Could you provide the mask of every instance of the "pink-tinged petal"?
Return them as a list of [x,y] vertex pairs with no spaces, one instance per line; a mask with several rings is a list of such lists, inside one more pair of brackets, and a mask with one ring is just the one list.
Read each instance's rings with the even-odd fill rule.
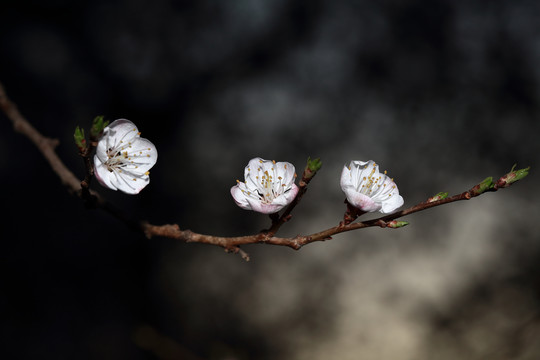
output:
[[403,205],[403,199],[399,194],[396,184],[385,174],[380,173],[378,165],[374,161],[370,160],[366,162],[360,161],[352,161],[343,168],[340,181],[341,188],[346,195],[348,202],[352,205],[366,212],[380,211],[382,213],[389,213]]
[[284,205],[273,204],[268,204],[264,203],[259,200],[250,198],[247,198],[247,202],[248,201],[251,208],[251,210],[261,213],[266,214],[270,214],[275,213],[281,210],[284,206]]
[[107,152],[107,146],[106,141],[100,140],[97,145],[95,153],[94,161],[96,161],[96,159],[99,159],[101,163],[105,163],[108,159]]
[[374,201],[369,196],[362,194],[358,192],[353,189],[345,189],[344,191],[346,195],[348,202],[355,207],[365,212],[372,212],[377,211],[381,209],[381,204]]
[[236,186],[231,187],[230,191],[233,198],[236,204],[243,209],[248,210],[252,210],[246,196],[242,190],[239,185],[234,185]]
[[112,190],[117,190],[117,187],[112,183],[111,179],[112,175],[110,171],[102,164],[97,162],[96,160],[97,156],[94,157],[95,164],[94,171],[96,178],[101,185]]

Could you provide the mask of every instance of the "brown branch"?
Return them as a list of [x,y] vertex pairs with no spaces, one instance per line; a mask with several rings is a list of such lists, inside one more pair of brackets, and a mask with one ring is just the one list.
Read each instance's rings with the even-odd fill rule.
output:
[[54,149],[59,144],[58,140],[49,138],[42,135],[22,116],[17,107],[7,96],[1,82],[0,84],[0,107],[12,123],[15,131],[24,135],[32,141],[40,151],[48,162],[53,170],[59,177],[62,182],[68,189],[71,193],[80,191],[80,180],[67,168],[56,154]]
[[[120,212],[113,208],[111,204],[106,203],[104,199],[96,192],[88,189],[88,186],[84,187],[85,179],[81,182],[65,165],[56,153],[55,148],[60,142],[56,139],[52,139],[44,136],[26,120],[24,116],[19,111],[16,105],[8,97],[1,82],[0,85],[0,108],[12,123],[15,131],[29,138],[43,155],[50,165],[52,169],[58,176],[70,193],[75,194],[83,199],[89,205],[93,207],[101,207],[119,218],[122,218]],[[124,218],[123,221],[129,221]],[[87,183],[89,186],[89,179]]]
[[81,197],[89,204],[94,204],[98,200],[95,193],[91,191],[90,186],[94,173],[94,169],[91,156],[93,153],[97,145],[96,139],[91,139],[90,144],[84,150],[80,151],[80,155],[83,159],[85,167],[85,175],[84,179],[80,182],[81,190]]
[[306,169],[299,184],[300,188],[296,198],[285,210],[281,216],[273,215],[271,228],[267,231],[252,235],[233,237],[224,237],[200,234],[187,230],[181,230],[178,224],[153,225],[143,221],[129,219],[95,192],[88,189],[92,172],[92,166],[89,153],[82,154],[86,164],[86,174],[82,187],[89,191],[81,191],[81,182],[64,164],[55,152],[54,148],[59,142],[41,135],[19,112],[15,104],[10,101],[6,95],[3,87],[0,82],[0,108],[12,122],[15,130],[29,138],[37,147],[71,193],[75,193],[85,201],[92,200],[91,205],[103,209],[122,221],[135,230],[143,232],[148,238],[157,237],[171,238],[187,242],[193,242],[213,245],[223,247],[227,252],[239,253],[245,260],[249,260],[249,255],[239,248],[248,244],[268,244],[288,247],[298,250],[303,246],[314,242],[328,240],[337,234],[358,229],[377,226],[382,228],[391,227],[393,221],[404,216],[438,206],[462,200],[468,200],[485,192],[492,192],[508,186],[527,175],[529,168],[510,172],[502,177],[495,183],[489,178],[465,192],[454,196],[434,201],[431,199],[395,213],[362,222],[352,223],[361,213],[349,214],[350,222],[346,214],[345,219],[336,226],[309,235],[284,238],[274,236],[281,226],[291,217],[291,213],[307,189],[307,185],[315,173]]
[[264,233],[253,235],[234,237],[223,237],[199,234],[188,230],[181,230],[177,224],[170,224],[158,226],[145,223],[143,227],[146,236],[150,238],[156,236],[172,238],[187,242],[196,242],[220,246],[226,249],[235,249],[242,245],[261,243],[274,245],[287,246],[293,249],[298,250],[305,245],[318,241],[331,240],[333,235],[358,229],[377,226],[384,228],[391,221],[413,213],[421,211],[437,206],[453,202],[472,198],[470,191],[469,191],[444,199],[432,202],[424,202],[395,213],[363,222],[354,223],[346,225],[342,223],[334,227],[306,236],[297,236],[293,238],[269,237]]
[[296,207],[307,190],[307,186],[315,174],[310,172],[307,167],[304,171],[301,179],[298,186],[299,188],[297,195],[280,216],[274,216],[278,214],[274,214],[270,215],[272,221],[272,225],[269,230],[264,232],[266,237],[269,238],[273,237],[282,225],[286,222],[290,220],[292,216],[291,213],[295,207]]
[[310,240],[302,244],[303,245],[316,241],[326,240],[331,239],[331,236],[344,232],[355,230],[368,227],[378,226],[383,228],[386,227],[389,222],[410,214],[425,210],[437,206],[463,200],[468,200],[472,198],[470,191],[467,191],[460,194],[440,200],[431,202],[423,202],[398,212],[363,222],[353,223],[345,225],[341,223],[341,224],[332,228],[313,234],[309,236]]

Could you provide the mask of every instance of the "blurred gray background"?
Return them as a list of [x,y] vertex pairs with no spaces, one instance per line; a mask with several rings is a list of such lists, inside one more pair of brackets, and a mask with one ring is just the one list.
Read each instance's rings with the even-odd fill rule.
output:
[[56,152],[81,179],[84,167],[71,138],[76,125],[87,126],[96,115],[133,120],[158,149],[159,159],[151,174],[151,184],[136,197],[93,187],[132,216],[157,224],[174,223],[197,232],[216,235],[246,235],[268,227],[268,217],[236,208],[229,191],[252,156],[292,162],[300,174],[308,157],[322,157],[323,167],[280,236],[312,233],[337,224],[345,211],[338,178],[343,164],[351,160],[374,160],[394,178],[408,207],[440,191],[461,193],[488,176],[501,177],[517,162],[519,167],[532,166],[531,175],[511,188],[405,217],[412,224],[399,230],[369,229],[339,235],[330,241],[311,244],[298,251],[258,244],[242,248],[252,256],[249,263],[216,247],[157,238],[148,240],[101,211],[86,209],[78,199],[69,195],[29,140],[14,132],[5,115],[0,115],[0,167],[2,171],[2,251],[0,257],[1,350],[8,359],[416,359],[538,359],[540,355],[540,243],[538,191],[540,83],[540,3],[533,1],[353,1],[282,0],[180,1],[5,1],[0,12],[0,81],[25,116],[44,134],[61,140]]

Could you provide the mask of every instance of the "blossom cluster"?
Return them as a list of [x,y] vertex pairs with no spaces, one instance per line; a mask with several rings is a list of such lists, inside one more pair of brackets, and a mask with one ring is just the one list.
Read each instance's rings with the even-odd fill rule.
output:
[[[157,150],[151,141],[141,138],[137,126],[127,119],[117,119],[103,129],[102,135],[97,145],[94,160],[94,168],[96,177],[103,186],[129,194],[137,194],[150,183],[149,171],[157,162]],[[293,202],[300,189],[295,183],[296,178],[295,167],[291,163],[266,160],[257,157],[250,160],[244,171],[244,181],[237,180],[237,184],[232,187],[230,191],[235,202],[240,208],[266,214],[275,214]],[[364,212],[378,211],[385,214],[392,212],[404,204],[394,180],[379,171],[379,167],[373,160],[368,161],[352,161],[344,166],[341,175],[340,184],[349,204]]]
[[[278,162],[254,158],[249,162],[244,171],[245,182],[237,180],[237,184],[231,188],[231,193],[237,205],[246,210],[252,210],[262,213],[269,214],[276,213],[292,202],[298,192],[298,188],[294,182],[296,177],[294,166],[287,162]],[[384,173],[380,173],[378,165],[372,160],[367,162],[359,161],[352,161],[342,169],[340,182],[342,190],[345,194],[348,202],[353,206],[365,212],[379,211],[383,213],[391,213],[404,204],[404,200],[400,195],[395,182]]]

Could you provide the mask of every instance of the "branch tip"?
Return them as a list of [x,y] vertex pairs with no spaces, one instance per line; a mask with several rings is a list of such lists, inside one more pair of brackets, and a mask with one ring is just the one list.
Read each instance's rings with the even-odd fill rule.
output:
[[229,247],[224,247],[224,251],[227,253],[240,254],[241,258],[247,262],[251,261],[250,260],[249,254],[248,254],[244,251],[238,246],[231,246]]

